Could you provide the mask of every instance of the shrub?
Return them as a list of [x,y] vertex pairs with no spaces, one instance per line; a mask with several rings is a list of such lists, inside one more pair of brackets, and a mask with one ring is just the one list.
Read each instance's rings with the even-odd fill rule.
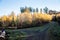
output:
[[41,20],[39,18],[38,13],[34,13],[32,16],[32,26],[37,26],[41,24]]
[[60,14],[57,14],[56,17],[58,23],[60,24]]
[[[32,22],[32,14],[25,12],[21,14],[20,13],[20,17],[19,21],[21,25],[22,26],[27,26],[31,24]],[[28,25],[26,25],[26,24],[27,24]]]

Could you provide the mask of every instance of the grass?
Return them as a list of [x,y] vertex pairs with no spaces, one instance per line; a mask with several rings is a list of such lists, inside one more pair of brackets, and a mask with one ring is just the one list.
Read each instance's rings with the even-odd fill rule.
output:
[[[60,32],[60,25],[56,22],[50,22],[52,23],[48,23],[48,24],[37,27],[28,28],[22,29],[11,29],[13,30],[9,29],[6,29],[6,31],[10,33],[9,34],[10,39],[13,38],[15,40],[14,38],[18,39],[17,38],[19,39],[25,37],[23,38],[30,36],[36,35],[36,33],[39,33],[47,30],[51,33],[49,33],[51,36],[52,37],[51,40],[57,40],[58,39],[59,40],[60,36],[59,38]],[[57,36],[56,37],[56,35],[57,35]]]

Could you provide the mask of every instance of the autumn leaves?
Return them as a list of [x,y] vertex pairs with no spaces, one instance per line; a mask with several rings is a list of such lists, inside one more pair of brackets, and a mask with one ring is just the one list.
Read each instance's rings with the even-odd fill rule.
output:
[[[39,25],[47,22],[51,22],[53,18],[54,15],[52,15],[44,13],[40,13],[34,12],[33,14],[26,10],[24,13],[20,13],[20,14],[16,16],[13,12],[11,15],[5,16],[0,17],[0,26],[5,25],[5,27],[10,27],[8,26],[13,27],[18,27],[16,26],[21,27],[31,27],[39,24]],[[55,16],[58,17],[56,18],[60,17],[60,14],[59,14]]]

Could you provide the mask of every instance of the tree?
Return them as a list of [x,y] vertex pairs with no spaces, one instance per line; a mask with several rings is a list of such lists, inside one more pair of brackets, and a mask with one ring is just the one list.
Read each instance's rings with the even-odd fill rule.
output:
[[25,10],[25,8],[24,7],[20,7],[20,10],[22,14]]
[[5,15],[1,18],[3,25],[2,23],[2,27],[6,27],[7,26],[6,22],[7,24],[7,16]]
[[12,19],[11,26],[14,26],[15,24],[14,19],[14,15],[15,17],[13,10],[11,13]]
[[48,13],[48,8],[46,7],[43,9],[45,13]]
[[16,25],[18,28],[19,24],[19,20],[18,17],[20,16],[17,15]]
[[35,12],[35,9],[33,9],[33,12]]
[[34,9],[31,7],[29,7],[30,12],[34,12],[32,10]]
[[12,10],[11,15],[12,15],[12,19],[14,22],[14,12]]
[[56,14],[58,12],[55,10],[49,10],[49,14]]
[[39,11],[37,7],[36,10],[37,13]]
[[1,27],[3,23],[2,22],[0,17],[0,27]]
[[40,10],[40,13],[42,13],[42,7]]

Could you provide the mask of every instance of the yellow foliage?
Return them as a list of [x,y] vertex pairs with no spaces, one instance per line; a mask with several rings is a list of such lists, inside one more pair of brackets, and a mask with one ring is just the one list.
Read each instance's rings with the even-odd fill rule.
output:
[[1,19],[2,21],[6,21],[7,20],[7,16],[4,15]]
[[46,14],[38,14],[40,20],[47,21],[51,21],[52,19],[52,15]]
[[[17,16],[13,15],[15,16],[11,15],[9,16],[8,16],[7,20],[10,21],[14,20],[15,22],[17,20]],[[13,20],[13,18],[14,18],[14,19]]]
[[14,21],[18,20],[17,19],[17,16],[14,16]]
[[1,18],[0,16],[0,20],[1,22]]
[[60,21],[60,14],[58,14],[56,15],[57,21]]
[[37,13],[33,13],[32,18],[32,20],[37,20],[38,18],[38,14]]
[[34,13],[33,16],[34,21],[36,19],[38,19],[42,21],[51,21],[52,19],[52,15],[46,14]]
[[[18,15],[18,17],[17,16],[13,14],[14,15],[5,16],[5,15],[2,17],[0,19],[2,19],[2,21],[10,21],[10,23],[13,19],[13,17],[15,22],[17,19],[18,18],[19,22],[23,23],[24,22],[32,23],[32,19],[34,22],[35,20],[46,21],[51,21],[53,16],[55,15],[44,14],[40,13],[36,13],[36,12],[32,14],[28,11],[29,12],[25,12]],[[56,15],[59,16],[60,16],[60,14]]]
[[30,11],[27,7],[24,12],[25,13],[30,13]]
[[53,16],[48,14],[44,14],[38,13],[34,13],[33,16],[33,20],[39,19],[41,21],[51,21]]
[[12,16],[8,16],[7,21],[11,21],[10,22],[12,21]]
[[57,14],[56,17],[60,17],[60,14]]
[[20,15],[20,22],[26,22],[31,23],[32,21],[32,14],[30,13],[25,12],[21,14]]

